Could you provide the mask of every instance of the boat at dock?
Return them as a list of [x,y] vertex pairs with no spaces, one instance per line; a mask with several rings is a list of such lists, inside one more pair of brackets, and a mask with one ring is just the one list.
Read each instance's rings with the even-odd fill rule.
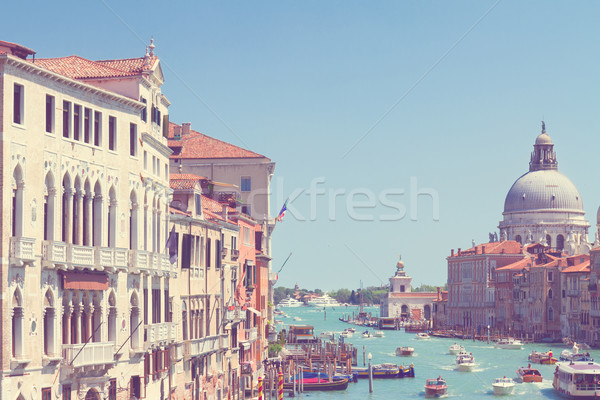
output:
[[500,339],[496,342],[494,346],[497,348],[501,349],[522,350],[523,348],[523,343],[519,340],[509,337],[510,338]]
[[398,347],[396,350],[396,356],[412,356],[414,352],[414,348],[412,347],[405,346],[403,347]]
[[515,382],[510,378],[504,377],[502,378],[495,378],[495,379],[492,385],[493,391],[495,395],[507,395],[512,394],[515,386]]
[[537,382],[542,382],[543,378],[540,372],[536,369],[530,366],[526,367],[522,367],[517,370],[517,380],[524,383]]
[[465,352],[465,347],[456,343],[455,343],[449,347],[449,354],[456,355],[462,351],[463,352]]
[[[414,367],[412,364],[408,367],[398,366],[397,364],[387,363],[372,365],[373,375],[373,379],[388,379],[397,378],[414,377]],[[363,379],[368,378],[368,367],[361,367],[357,368],[352,368],[353,372],[358,372],[358,378]]]
[[[349,382],[348,378],[339,378],[333,377],[331,381],[327,378],[321,377],[309,378],[303,377],[302,382],[303,390],[308,391],[337,391],[346,390]],[[283,390],[293,390],[294,386],[294,381],[283,383]],[[299,385],[300,381],[296,379],[295,385]]]
[[600,395],[600,364],[592,362],[558,362],[554,373],[553,384],[554,389],[566,397],[575,399],[580,398],[598,398]]
[[544,352],[542,352],[532,351],[530,355],[529,356],[529,360],[533,363],[548,365],[555,364],[557,360],[557,359],[553,357],[553,355],[552,351]]
[[441,397],[447,394],[448,387],[446,381],[441,376],[436,379],[427,379],[424,387],[425,389],[425,397]]

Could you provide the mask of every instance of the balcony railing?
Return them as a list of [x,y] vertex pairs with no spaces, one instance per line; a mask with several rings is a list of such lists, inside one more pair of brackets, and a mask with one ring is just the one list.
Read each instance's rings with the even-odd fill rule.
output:
[[114,363],[114,348],[115,344],[112,342],[94,342],[86,344],[62,344],[64,364],[71,365],[76,368],[80,367],[96,365],[109,364]]
[[145,326],[146,337],[146,341],[150,343],[169,342],[175,341],[176,337],[176,331],[177,325],[172,322],[165,322],[163,323],[158,323],[152,324]]
[[239,257],[239,250],[237,249],[232,249],[231,252],[231,258],[233,261],[237,261]]
[[28,263],[30,263],[35,260],[34,249],[35,239],[31,238],[19,237],[10,237],[10,256],[11,262],[21,265]]
[[222,259],[225,259],[228,253],[228,249],[227,247],[223,247],[221,250],[221,255]]
[[127,269],[128,261],[128,250],[121,248],[113,248],[101,247],[97,249],[95,256],[95,264],[104,267],[108,269]]
[[184,357],[194,357],[204,355],[213,352],[217,351],[219,348],[219,336],[209,336],[202,338],[198,339],[194,339],[184,342]]
[[68,255],[67,254],[67,245],[65,242],[53,241],[42,241],[42,266],[49,268],[66,268],[67,264]]
[[568,289],[567,292],[567,296],[572,297],[578,297],[580,292],[579,289]]
[[129,250],[129,267],[131,272],[142,272],[153,275],[177,274],[177,265],[176,263],[172,265],[169,261],[169,258],[166,254],[154,253],[142,250]]

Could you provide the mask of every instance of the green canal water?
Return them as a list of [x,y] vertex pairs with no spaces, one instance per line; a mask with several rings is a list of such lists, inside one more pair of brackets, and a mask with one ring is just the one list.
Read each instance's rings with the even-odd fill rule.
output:
[[[413,363],[416,377],[410,378],[374,381],[374,393],[369,393],[368,380],[360,380],[356,383],[350,383],[346,391],[330,392],[305,392],[300,397],[314,399],[345,399],[349,400],[368,399],[425,399],[423,386],[426,379],[441,376],[446,379],[449,388],[447,398],[485,399],[504,398],[540,398],[557,399],[562,398],[552,387],[552,379],[555,366],[547,365],[535,365],[544,378],[542,383],[517,383],[512,396],[493,396],[492,385],[494,378],[505,376],[515,378],[517,368],[528,365],[528,356],[532,350],[543,351],[552,350],[556,356],[566,347],[561,344],[538,344],[526,345],[523,350],[496,349],[490,344],[468,340],[457,342],[464,346],[468,352],[472,352],[478,365],[473,372],[460,372],[455,370],[455,356],[449,354],[448,349],[455,341],[451,339],[432,338],[428,340],[416,340],[415,335],[401,331],[385,331],[385,337],[364,339],[360,333],[367,328],[355,326],[357,330],[353,337],[345,340],[359,348],[359,366],[362,366],[362,349],[364,344],[367,353],[372,353],[372,364],[388,362],[405,365]],[[313,307],[282,308],[287,316],[275,316],[284,323],[278,329],[292,325],[308,324],[315,326],[315,334],[325,331],[332,331],[338,334],[345,328],[353,325],[338,321],[339,317],[357,312],[356,308],[341,307],[324,311]],[[400,346],[410,346],[416,348],[413,357],[395,357],[395,349]],[[590,353],[595,360],[600,360],[600,351],[591,349]],[[378,316],[378,309],[373,307],[364,310]]]

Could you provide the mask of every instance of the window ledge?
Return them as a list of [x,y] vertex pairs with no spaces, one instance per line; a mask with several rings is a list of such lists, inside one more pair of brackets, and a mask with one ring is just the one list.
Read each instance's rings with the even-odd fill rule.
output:
[[20,358],[16,358],[12,357],[10,363],[10,368],[13,369],[18,369],[25,368],[31,361],[31,359]]
[[12,125],[12,127],[23,130],[27,130],[27,127],[25,125],[21,124],[20,124],[13,122]]

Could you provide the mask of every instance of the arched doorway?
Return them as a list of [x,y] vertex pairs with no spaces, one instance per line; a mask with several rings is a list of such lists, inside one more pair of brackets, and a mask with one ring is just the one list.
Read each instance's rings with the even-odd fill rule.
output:
[[401,308],[401,317],[404,318],[408,318],[409,316],[409,310],[407,305],[402,305]]
[[426,320],[430,320],[431,318],[431,309],[429,305],[425,305],[424,308],[424,317]]
[[100,396],[97,390],[93,388],[91,390],[90,388],[86,394],[85,399],[86,400],[101,400]]

